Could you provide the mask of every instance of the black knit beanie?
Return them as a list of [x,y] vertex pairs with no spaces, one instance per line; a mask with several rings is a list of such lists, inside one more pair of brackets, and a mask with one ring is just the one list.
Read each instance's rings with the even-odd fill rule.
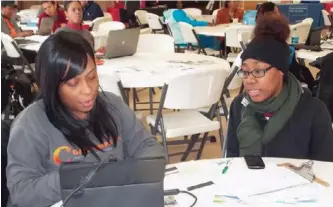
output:
[[275,39],[271,37],[263,37],[261,38],[255,38],[249,43],[244,51],[241,56],[242,61],[245,61],[247,59],[254,59],[269,64],[279,70],[285,75],[289,74],[288,73],[289,67],[289,62],[290,52],[287,43],[282,42]]

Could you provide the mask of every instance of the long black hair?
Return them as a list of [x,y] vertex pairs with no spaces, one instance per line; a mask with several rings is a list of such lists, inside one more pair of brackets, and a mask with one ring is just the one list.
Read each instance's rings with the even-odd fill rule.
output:
[[[71,32],[60,31],[50,36],[41,46],[36,59],[36,81],[40,89],[40,95],[38,99],[42,99],[44,103],[46,114],[50,122],[63,133],[68,142],[76,146],[81,149],[83,155],[85,155],[90,151],[96,155],[94,150],[100,150],[97,145],[106,141],[113,143],[115,147],[117,143],[118,132],[114,119],[111,113],[113,109],[105,102],[105,98],[98,95],[93,108],[89,113],[88,118],[84,120],[77,120],[72,114],[63,104],[59,96],[59,87],[67,81],[80,74],[85,70],[87,64],[88,54],[94,61],[94,53],[89,43],[79,34]],[[97,139],[98,144],[91,139],[91,132]]]

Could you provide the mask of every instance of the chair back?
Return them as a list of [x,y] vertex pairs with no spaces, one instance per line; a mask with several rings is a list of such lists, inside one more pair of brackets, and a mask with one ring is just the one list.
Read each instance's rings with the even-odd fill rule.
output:
[[112,22],[112,18],[104,16],[105,17],[99,17],[93,20],[93,26],[92,31],[97,31],[99,30],[99,26],[103,23],[108,22]]
[[237,28],[231,28],[227,30],[225,34],[226,38],[226,46],[229,47],[235,47],[239,48],[240,46],[238,39],[238,32]]
[[214,10],[212,14],[213,17],[213,21],[215,24],[217,16],[219,9],[215,9],[217,10]]
[[103,12],[104,16],[104,17],[111,18],[112,20],[112,15],[108,12]]
[[243,33],[249,33],[249,36],[254,28],[242,28],[232,27],[226,31],[226,46],[231,47],[242,48],[242,45],[240,44],[239,35]]
[[16,42],[8,35],[4,33],[1,33],[1,41],[8,57],[13,58],[18,58],[20,57],[20,53],[17,50],[14,45],[16,45]]
[[247,31],[242,31],[244,32],[239,32],[238,35],[238,40],[240,45],[243,51],[244,50],[245,50],[248,43],[251,41],[252,37],[252,33]]
[[198,44],[198,41],[193,31],[193,26],[187,23],[183,22],[178,22],[181,33],[183,37],[184,42],[194,44]]
[[200,9],[196,8],[186,8],[182,10],[189,16],[193,18],[198,17],[202,15],[202,11]]
[[121,22],[111,21],[107,21],[109,22],[104,22],[99,25],[98,33],[103,34],[104,34],[108,35],[109,31],[112,31],[121,30],[125,29],[125,25]]
[[136,10],[135,13],[134,13],[137,19],[139,25],[144,25],[148,24],[147,15],[148,12],[144,10]]
[[140,29],[140,34],[152,34],[152,29],[150,28],[142,28],[144,29]]
[[121,30],[125,29],[125,25],[123,23],[114,21],[109,21],[101,23],[98,27],[98,31],[95,32],[91,32],[95,34],[94,36],[95,50],[97,50],[101,48],[101,47],[105,47],[107,42],[109,31]]
[[220,98],[225,80],[228,74],[225,70],[219,69],[209,69],[205,70],[195,71],[188,72],[184,74],[174,78],[167,81],[166,84],[168,86],[164,103],[164,108],[173,109],[196,109],[205,107],[210,106],[218,102]]
[[141,34],[139,37],[137,52],[152,53],[156,54],[161,53],[161,54],[166,53],[173,53],[175,52],[174,45],[174,40],[171,36],[164,34]]
[[98,74],[99,80],[100,91],[110,92],[118,96],[123,99],[121,90],[119,86],[120,86],[119,84],[121,81],[119,77],[116,73],[112,73],[108,74]]
[[242,62],[241,57],[242,52],[240,52],[237,56],[231,67],[231,70],[225,84],[226,88],[226,89],[231,90],[237,89],[241,87],[242,83],[242,79],[235,73],[240,69],[241,69]]
[[158,15],[151,13],[147,13],[146,15],[149,27],[150,28],[153,30],[162,30],[163,28],[162,24],[161,23]]
[[329,18],[329,13],[324,9],[323,8],[322,13],[324,21],[324,25],[327,26],[331,26],[331,22]]
[[293,25],[290,27],[291,31],[290,37],[288,41],[288,43],[291,43],[291,37],[296,36],[298,37],[298,43],[301,44],[305,44],[308,38],[313,20],[312,18],[306,18],[301,22],[297,24]]

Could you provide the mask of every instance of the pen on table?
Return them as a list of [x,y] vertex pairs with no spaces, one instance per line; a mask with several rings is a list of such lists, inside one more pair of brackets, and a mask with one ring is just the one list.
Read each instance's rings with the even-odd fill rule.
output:
[[226,163],[226,164],[222,171],[222,174],[224,174],[228,171],[230,160]]
[[174,172],[166,173],[165,176],[166,176],[179,173],[179,171],[172,171]]

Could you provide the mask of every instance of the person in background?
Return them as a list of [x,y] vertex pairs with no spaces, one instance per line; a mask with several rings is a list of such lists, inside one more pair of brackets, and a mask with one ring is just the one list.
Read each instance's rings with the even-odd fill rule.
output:
[[83,20],[86,21],[92,21],[97,18],[99,17],[103,17],[104,15],[103,11],[100,6],[100,5],[93,1],[80,1],[83,8]]
[[16,119],[12,125],[8,147],[7,185],[11,196],[13,206],[51,206],[61,200],[61,193],[59,177],[59,168],[62,162],[97,162],[107,157],[122,160],[165,156],[163,148],[152,135],[144,127],[136,117],[134,112],[118,97],[111,93],[99,92],[99,81],[94,58],[94,52],[85,38],[78,34],[71,32],[61,31],[53,34],[43,43],[38,53],[36,61],[36,78],[41,97],[24,110]]
[[257,20],[261,17],[265,15],[267,13],[273,13],[277,15],[281,15],[280,14],[279,10],[276,4],[272,2],[264,2],[266,3],[262,3],[259,7],[257,11],[256,20]]
[[18,11],[18,6],[15,4],[14,3],[13,9],[14,9],[12,17],[15,21],[19,22],[20,21],[20,17],[21,16],[17,15]]
[[[180,9],[168,9],[170,10],[166,10],[163,14],[165,19],[166,24],[168,24],[172,33],[172,35],[175,40],[175,44],[181,46],[181,47],[185,47],[188,45],[184,41],[178,22],[184,22],[189,24],[193,26],[193,27],[200,26],[208,26],[209,24],[208,22],[204,21],[200,21],[193,19],[186,14],[184,10]],[[198,35],[200,41],[203,48],[207,47],[219,50],[219,47],[220,43],[215,44],[214,39],[214,37],[209,37],[202,35]]]
[[52,31],[54,32],[59,28],[63,26],[67,23],[66,16],[64,10],[60,9],[58,4],[54,1],[42,1],[42,7],[43,11],[39,16],[38,24],[38,28],[40,28],[40,25],[43,18],[52,18],[54,22]]
[[240,8],[239,7],[239,2],[237,1],[225,1],[224,8],[220,9],[217,14],[216,20],[216,24],[226,24],[231,23],[235,20],[233,19],[238,19],[238,22],[242,22],[244,11]]
[[57,32],[60,31],[67,31],[79,33],[81,35],[88,41],[93,49],[94,49],[94,38],[91,33],[87,30],[83,28],[82,23],[82,14],[83,16],[82,7],[80,1],[66,1],[64,5],[65,9],[65,13],[68,21],[66,25],[63,27],[58,29]]
[[280,15],[268,15],[258,21],[254,31],[254,38],[248,45],[241,55],[242,63],[241,69],[237,73],[243,80],[245,92],[236,97],[231,105],[227,136],[227,157],[235,157],[247,155],[259,155],[265,157],[275,157],[308,159],[326,161],[333,161],[333,137],[332,122],[327,108],[323,102],[312,96],[311,92],[306,88],[302,88],[298,80],[288,71],[289,65],[289,48],[286,41],[290,34],[290,30],[287,19]]
[[319,74],[320,76],[318,89],[317,96],[319,99],[323,101],[328,108],[330,115],[333,121],[333,69],[332,71],[333,65],[333,53],[331,53],[321,58],[322,59],[320,65],[320,70]]
[[32,30],[22,31],[18,25],[17,24],[14,16],[15,10],[15,2],[13,1],[1,1],[1,32],[2,32],[9,35],[13,38],[20,37],[24,37],[33,35],[33,31]]
[[[289,72],[291,72],[301,83],[306,84],[308,88],[312,91],[315,83],[315,81],[309,69],[304,65],[299,63],[297,60],[295,51],[296,49],[294,45],[289,45],[290,52],[289,65]],[[261,18],[268,18],[273,19],[269,17],[272,16],[283,16],[284,19],[284,15],[280,13],[277,7],[274,3],[270,2],[265,2],[267,3],[262,4],[260,8],[258,9],[259,13],[257,13],[256,20],[258,23]]]

